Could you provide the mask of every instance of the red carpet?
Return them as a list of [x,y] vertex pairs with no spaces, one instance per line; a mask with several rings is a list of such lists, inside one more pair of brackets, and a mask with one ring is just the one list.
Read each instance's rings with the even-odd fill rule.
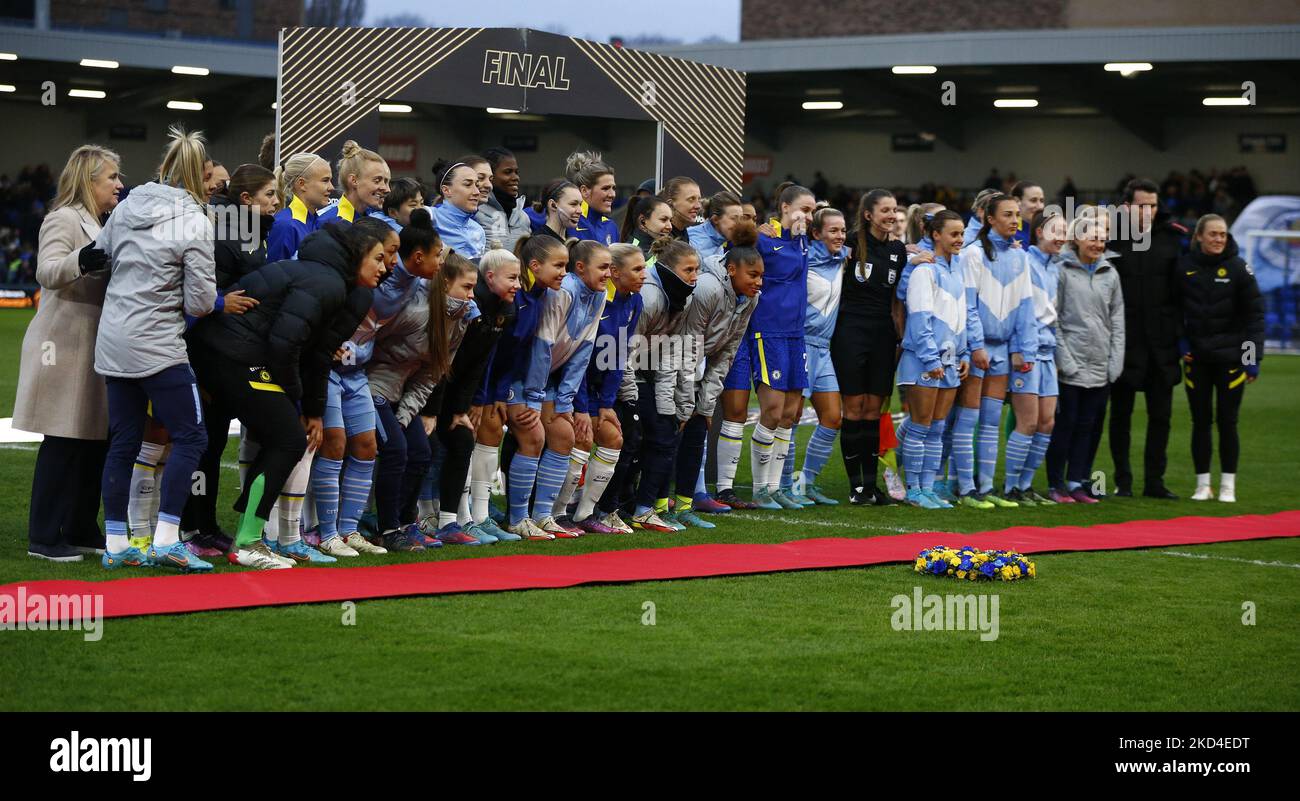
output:
[[205,576],[151,575],[101,582],[46,580],[0,586],[0,595],[16,596],[22,586],[28,599],[37,594],[103,594],[104,617],[118,617],[407,596],[567,587],[585,584],[645,581],[859,566],[912,561],[920,550],[936,544],[1011,549],[1026,553],[1128,549],[1300,536],[1300,510],[1271,514],[1219,518],[1191,517],[1090,526],[1020,527],[974,534],[923,533],[865,538],[829,538],[797,540],[780,544],[709,544],[666,548],[619,550],[568,556],[521,555],[445,560],[407,564],[340,569],[329,568],[213,574]]

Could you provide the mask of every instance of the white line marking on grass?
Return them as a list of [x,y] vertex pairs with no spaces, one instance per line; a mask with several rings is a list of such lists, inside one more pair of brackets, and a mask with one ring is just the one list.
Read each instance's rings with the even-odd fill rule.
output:
[[1252,560],[1204,554],[1198,554],[1183,552],[1174,552],[1166,551],[1161,553],[1166,555],[1206,560],[1219,560],[1258,565],[1261,566],[1270,566],[1285,567],[1295,569],[1300,569],[1300,564],[1288,563],[1277,561],[1270,561]]
[[902,533],[910,533],[912,529],[893,526],[887,526],[852,524],[840,522],[749,514],[733,511],[733,512],[721,515],[721,519],[733,518],[763,522],[775,522],[788,524],[794,526],[809,525],[860,530],[864,529],[882,531],[892,531]]
[[39,446],[35,444],[0,444],[0,449],[13,450],[18,450],[31,452],[37,450]]

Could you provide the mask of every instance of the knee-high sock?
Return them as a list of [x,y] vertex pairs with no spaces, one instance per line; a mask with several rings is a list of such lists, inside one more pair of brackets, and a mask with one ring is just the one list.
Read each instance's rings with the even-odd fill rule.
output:
[[723,421],[717,443],[717,489],[719,493],[726,489],[732,489],[743,447],[744,427],[743,423],[730,421]]
[[838,430],[818,425],[809,441],[805,452],[802,470],[805,485],[810,486],[816,483],[817,478],[831,455]]
[[881,431],[880,420],[864,420],[862,434],[864,451],[862,469],[864,486],[870,488],[877,486],[877,478],[881,439]]
[[789,442],[784,456],[781,460],[781,467],[779,488],[789,491],[793,489],[793,482],[794,472],[797,456],[797,450],[796,446],[798,425],[797,423],[789,429]]
[[418,513],[421,520],[438,515],[440,510],[436,493],[438,483],[431,470],[426,473],[421,482],[420,490],[417,501]]
[[956,467],[960,495],[964,495],[974,491],[974,435],[979,421],[979,409],[958,407],[952,439],[951,458]]
[[492,485],[497,470],[498,458],[498,447],[477,443],[471,455],[470,480],[471,514],[475,523],[482,522],[488,518]]
[[980,403],[977,452],[978,456],[978,486],[981,493],[992,492],[998,458],[1001,415],[1004,400],[984,396]]
[[240,487],[241,491],[246,483],[249,470],[260,450],[260,444],[249,437],[248,430],[241,425],[241,432],[238,450],[238,465]]
[[922,486],[922,474],[924,465],[925,449],[926,440],[931,430],[931,426],[918,424],[913,420],[908,420],[904,430],[904,437],[900,444],[903,454],[903,466],[905,474],[907,489],[912,490],[919,490]]
[[252,480],[247,493],[247,502],[245,512],[240,516],[239,525],[236,536],[236,546],[244,547],[257,542],[261,539],[266,520],[257,517],[257,509],[260,504],[263,493],[265,478],[263,474],[258,473]]
[[1008,491],[1018,488],[1020,478],[1031,449],[1034,437],[1013,430],[1007,438],[1005,460],[1005,470],[1004,491]]
[[753,492],[758,493],[767,490],[767,479],[769,466],[773,455],[773,448],[775,431],[766,427],[759,421],[755,426],[750,442],[751,470]]
[[557,517],[564,515],[590,457],[590,453],[575,447],[569,454],[568,470],[565,480],[558,493],[552,508],[552,514]]
[[951,464],[951,456],[954,430],[956,426],[957,414],[959,407],[954,403],[947,417],[943,436],[939,475],[950,478],[956,473],[955,466]]
[[303,511],[302,520],[304,529],[309,531],[313,529],[318,529],[319,524],[316,511],[314,495],[310,479],[310,466],[308,469],[308,477],[305,494],[303,502]]
[[541,520],[552,514],[552,508],[567,477],[570,460],[569,454],[565,454],[546,448],[543,453],[538,466],[535,497],[532,508],[534,520]]
[[312,462],[315,451],[309,449],[291,472],[276,503],[277,537],[279,544],[287,546],[297,542],[301,539],[300,524],[306,489],[309,482]]
[[318,520],[320,540],[324,541],[338,534],[340,494],[339,480],[344,461],[318,457],[314,460],[311,470],[311,485],[314,497],[314,503]]
[[1018,487],[1023,490],[1030,489],[1037,470],[1044,460],[1051,438],[1051,433],[1036,432],[1033,436],[1028,455],[1020,473]]
[[620,455],[620,450],[603,447],[598,447],[588,463],[586,481],[574,519],[580,521],[584,520],[593,514],[612,477]]
[[516,452],[510,461],[507,492],[508,504],[508,520],[511,525],[515,525],[529,516],[529,503],[538,474],[540,460],[539,456],[529,456]]
[[346,459],[343,473],[339,520],[339,532],[346,535],[358,530],[358,522],[369,498],[375,463],[374,459],[360,460],[349,455]]
[[911,434],[911,416],[906,416],[897,431],[898,446],[896,450],[898,458],[898,462],[902,469],[904,483],[909,489],[913,487],[911,472],[912,465],[911,458],[911,449],[912,445]]
[[784,467],[788,459],[792,441],[791,428],[778,428],[773,431],[773,439],[771,454],[766,473],[766,485],[769,492],[775,492],[782,488]]
[[163,450],[159,458],[154,472],[155,484],[154,491],[145,498],[151,530],[157,529],[160,506],[162,498],[161,488],[167,462],[173,446],[169,443],[163,446]]
[[841,450],[847,476],[851,491],[856,492],[864,490],[863,477],[863,459],[864,441],[863,443],[865,421],[845,419],[841,427]]
[[470,480],[467,473],[464,486],[462,490],[460,500],[457,511],[457,522],[464,528],[472,525],[474,521],[472,516],[470,490],[471,492]]
[[707,454],[706,458],[701,460],[700,467],[694,492],[695,496],[708,495],[705,477],[705,467],[707,459]]
[[937,475],[942,454],[943,435],[946,428],[946,420],[938,419],[932,422],[929,433],[925,440],[923,465],[921,472],[921,489],[926,490],[932,489]]
[[155,477],[158,461],[164,449],[163,445],[143,442],[134,463],[129,490],[128,513],[127,518],[130,536],[152,538],[153,528],[150,520],[152,501],[158,495]]

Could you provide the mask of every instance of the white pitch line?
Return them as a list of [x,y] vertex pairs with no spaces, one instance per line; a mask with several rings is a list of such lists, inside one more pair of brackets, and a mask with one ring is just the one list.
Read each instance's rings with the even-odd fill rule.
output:
[[840,522],[772,516],[748,514],[733,511],[719,516],[720,519],[734,518],[762,522],[775,522],[788,524],[794,526],[808,525],[861,530],[866,529],[881,531],[892,531],[902,533],[909,533],[912,529],[891,526],[859,525]]
[[1251,560],[1213,555],[1166,551],[1161,553],[1165,555],[1207,560],[1218,560],[1257,565],[1262,566],[1267,566],[1286,567],[1294,569],[1300,569],[1300,564],[1288,563],[1277,561],[1273,561]]

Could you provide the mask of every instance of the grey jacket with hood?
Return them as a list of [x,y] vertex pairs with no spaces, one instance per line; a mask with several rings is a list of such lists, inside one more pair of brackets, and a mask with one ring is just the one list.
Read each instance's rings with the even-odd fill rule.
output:
[[214,254],[214,228],[204,208],[183,189],[152,182],[136,188],[116,207],[95,240],[96,246],[109,254],[112,266],[95,348],[95,372],[107,377],[142,378],[154,375],[169,367],[188,363],[184,314],[199,318],[212,312],[217,297]]
[[479,205],[475,218],[485,231],[488,248],[495,247],[513,251],[517,242],[520,237],[531,233],[532,223],[525,211],[526,200],[522,194],[517,197],[516,204],[508,216],[494,192],[488,195],[487,201]]
[[1109,260],[1110,252],[1102,254],[1093,272],[1081,264],[1078,254],[1069,244],[1061,252],[1061,266],[1057,290],[1056,304],[1058,316],[1057,329],[1056,362],[1060,383],[1087,388],[1097,388],[1115,382],[1123,372],[1125,351],[1125,316],[1120,277]]
[[[423,408],[436,387],[431,371],[428,330],[430,309],[427,292],[418,292],[394,318],[376,332],[374,352],[366,368],[371,391],[392,403],[398,423],[405,427]],[[462,302],[448,321],[448,364],[454,358],[474,310],[472,302]],[[449,299],[447,313],[451,313],[452,304]]]
[[628,376],[634,373],[637,379],[650,382],[653,388],[656,411],[660,415],[678,416],[677,399],[684,393],[682,388],[689,375],[693,379],[696,363],[689,358],[691,354],[678,347],[682,325],[693,303],[693,291],[680,311],[673,312],[657,271],[655,262],[648,262],[647,276],[642,288],[643,310],[638,320],[636,336],[620,390],[620,399],[624,399]]
[[723,254],[718,254],[705,259],[683,323],[683,335],[692,348],[702,348],[702,353],[693,350],[694,361],[704,361],[704,375],[697,381],[694,372],[678,387],[677,414],[679,419],[686,420],[694,413],[709,417],[713,414],[725,380],[760,297],[750,298],[737,294],[727,273]]

